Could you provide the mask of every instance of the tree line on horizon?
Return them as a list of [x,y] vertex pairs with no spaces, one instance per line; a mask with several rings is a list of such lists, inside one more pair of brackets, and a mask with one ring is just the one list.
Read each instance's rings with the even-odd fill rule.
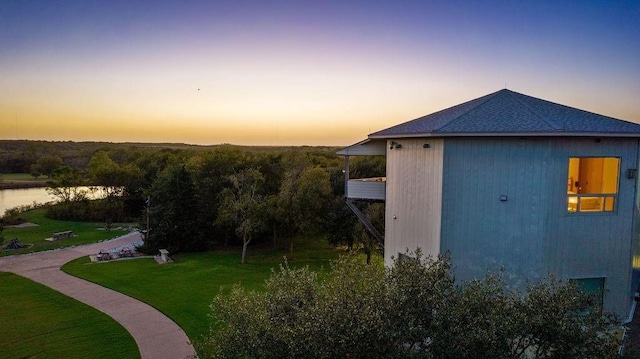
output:
[[[358,223],[343,201],[344,187],[343,159],[335,154],[335,148],[321,147],[252,147],[232,146],[167,148],[86,144],[28,142],[0,154],[0,172],[7,173],[6,166],[8,162],[21,171],[29,167],[29,173],[49,176],[48,190],[60,200],[47,209],[47,215],[55,219],[67,220],[104,221],[108,226],[112,223],[138,221],[141,229],[150,228],[141,251],[155,252],[162,247],[174,252],[209,250],[217,246],[242,245],[244,255],[250,243],[267,243],[292,249],[294,239],[326,235],[331,243],[364,249],[369,256],[376,250],[377,244]],[[359,158],[352,162],[351,171],[353,177],[383,176],[385,171],[384,156]],[[90,200],[85,185],[100,189],[104,196],[102,200]],[[381,216],[380,204],[373,204],[368,211],[365,204],[363,209],[373,216]],[[382,218],[371,218],[374,222],[383,224]]]

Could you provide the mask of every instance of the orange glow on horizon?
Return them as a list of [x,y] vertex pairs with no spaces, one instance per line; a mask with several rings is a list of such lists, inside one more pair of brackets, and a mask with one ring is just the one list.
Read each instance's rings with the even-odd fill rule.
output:
[[0,139],[14,139],[131,142],[163,142],[205,144],[232,143],[244,145],[349,145],[365,138],[368,134],[506,88],[521,93],[608,116],[640,123],[640,48],[636,46],[638,13],[632,4],[578,4],[559,2],[554,4],[503,2],[489,4],[470,2],[463,7],[448,2],[370,3],[365,10],[356,2],[300,3],[228,2],[198,2],[188,6],[161,2],[152,7],[144,2],[84,2],[55,6],[26,1],[3,4],[5,15],[0,40],[4,50],[0,60]]

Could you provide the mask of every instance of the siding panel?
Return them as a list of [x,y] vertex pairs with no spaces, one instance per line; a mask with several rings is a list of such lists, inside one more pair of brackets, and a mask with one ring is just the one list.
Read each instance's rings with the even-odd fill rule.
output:
[[[444,157],[442,205],[441,252],[451,252],[457,277],[463,280],[481,277],[489,270],[505,269],[505,278],[509,284],[519,287],[553,272],[561,278],[606,277],[606,286],[611,290],[605,297],[606,308],[626,317],[630,302],[632,241],[635,181],[626,178],[626,168],[637,168],[637,140],[603,139],[597,142],[593,139],[532,138],[446,138]],[[568,169],[568,159],[572,156],[609,156],[621,158],[618,206],[616,213],[584,214],[571,214],[567,212],[566,184]],[[501,196],[506,196],[506,201],[501,200]]]
[[549,207],[549,229],[546,240],[549,244],[547,251],[549,270],[559,274],[562,278],[582,278],[605,277],[605,285],[610,291],[605,294],[605,309],[612,310],[622,316],[627,316],[632,299],[631,284],[632,242],[634,237],[633,228],[634,199],[636,180],[626,178],[626,169],[638,167],[637,150],[637,141],[621,139],[602,139],[597,142],[593,139],[574,139],[556,142],[554,148],[554,159],[559,170],[554,173],[554,182],[566,181],[568,162],[569,157],[621,157],[616,213],[568,213],[566,209],[566,200],[565,189],[559,186],[553,188],[553,202]]
[[[442,174],[443,139],[405,139],[407,140],[395,140],[403,146],[399,149],[387,149],[387,182],[385,238],[385,263],[390,264],[392,257],[397,257],[398,253],[404,253],[408,250],[413,252],[419,246],[425,254],[438,255],[440,248],[440,241]],[[422,147],[426,143],[430,144],[429,148]]]
[[532,139],[476,138],[447,139],[443,173],[445,185],[442,202],[447,204],[443,209],[442,228],[442,252],[451,252],[456,274],[460,279],[469,280],[483,275],[489,270],[507,269],[506,278],[511,284],[524,283],[529,279],[535,280],[543,270],[545,216],[540,204],[547,192],[544,184],[547,170],[544,159],[547,155],[545,140]]

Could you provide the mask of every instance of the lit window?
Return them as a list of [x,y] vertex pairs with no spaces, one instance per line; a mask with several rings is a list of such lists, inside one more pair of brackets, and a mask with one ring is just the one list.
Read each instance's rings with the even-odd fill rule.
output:
[[617,199],[620,159],[613,157],[571,157],[569,161],[567,191],[567,203],[569,212],[613,212],[615,208],[615,204]]

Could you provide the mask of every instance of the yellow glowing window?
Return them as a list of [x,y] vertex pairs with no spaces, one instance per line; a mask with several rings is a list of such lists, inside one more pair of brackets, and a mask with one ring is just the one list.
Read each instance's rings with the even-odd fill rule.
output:
[[569,162],[567,188],[567,203],[569,212],[613,212],[617,201],[620,159],[615,157],[570,157]]

